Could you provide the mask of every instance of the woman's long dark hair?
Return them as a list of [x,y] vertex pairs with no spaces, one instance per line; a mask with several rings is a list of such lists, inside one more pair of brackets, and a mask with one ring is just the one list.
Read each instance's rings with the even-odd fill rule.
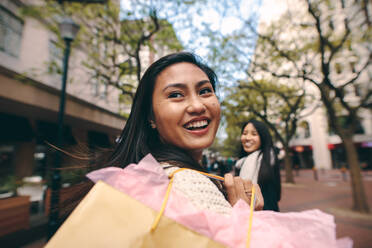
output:
[[[262,190],[265,186],[274,182],[275,186],[278,191],[278,200],[279,202],[281,193],[280,178],[280,170],[275,149],[273,145],[272,139],[269,131],[266,125],[262,122],[252,119],[247,122],[243,123],[241,133],[243,133],[245,127],[250,123],[254,126],[258,133],[260,138],[261,145],[259,149],[262,156],[260,169],[258,175],[258,183]],[[241,151],[240,158],[248,155],[241,143]]]
[[172,65],[177,63],[186,62],[193,64],[200,68],[208,77],[214,90],[217,82],[217,77],[213,70],[203,63],[199,57],[191,53],[185,52],[179,52],[162,57],[151,65],[146,71],[141,79],[136,92],[129,117],[119,139],[112,153],[104,163],[107,166],[125,167],[132,163],[138,163],[143,157],[149,153],[153,155],[158,162],[173,162],[182,167],[187,167],[199,170],[204,170],[201,165],[190,156],[186,151],[174,146],[166,144],[160,141],[158,133],[156,129],[152,129],[150,125],[150,120],[153,120],[152,97],[157,77],[163,70]]

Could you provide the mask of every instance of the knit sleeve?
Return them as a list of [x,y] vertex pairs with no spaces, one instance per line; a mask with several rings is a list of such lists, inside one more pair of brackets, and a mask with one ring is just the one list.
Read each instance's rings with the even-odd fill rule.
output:
[[[203,175],[197,172],[189,170],[184,170],[179,172],[174,175],[173,188],[188,198],[195,207],[201,210],[206,209],[222,214],[230,214],[232,207],[222,194],[214,183],[210,179]],[[171,167],[164,170],[169,175],[174,171],[178,169],[178,167]],[[165,163],[161,166],[166,167],[171,165]]]

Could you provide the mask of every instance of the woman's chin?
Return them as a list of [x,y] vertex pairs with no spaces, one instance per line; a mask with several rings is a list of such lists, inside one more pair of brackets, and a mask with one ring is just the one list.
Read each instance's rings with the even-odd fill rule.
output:
[[249,148],[244,148],[244,151],[247,153],[251,153],[255,151],[257,149],[251,148],[247,149]]

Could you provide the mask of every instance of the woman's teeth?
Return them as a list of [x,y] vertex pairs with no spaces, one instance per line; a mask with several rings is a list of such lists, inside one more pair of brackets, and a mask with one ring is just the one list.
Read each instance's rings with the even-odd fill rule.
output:
[[249,142],[246,142],[245,144],[244,142],[244,146],[248,147],[248,148],[253,145],[253,144]]
[[203,121],[199,121],[188,123],[185,127],[186,129],[191,130],[204,128],[208,126],[208,121],[206,120],[201,120]]

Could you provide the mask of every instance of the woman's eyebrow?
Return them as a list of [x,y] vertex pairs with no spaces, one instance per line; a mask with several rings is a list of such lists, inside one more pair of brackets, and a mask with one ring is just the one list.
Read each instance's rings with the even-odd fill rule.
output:
[[[173,83],[175,84],[170,84],[165,87],[164,87],[162,91],[164,92],[167,89],[172,87],[179,88],[187,88],[187,84],[185,83]],[[210,83],[210,81],[208,80],[203,80],[199,81],[196,85],[198,87],[199,87],[204,84],[206,83]]]
[[198,82],[196,86],[199,87],[203,85],[203,84],[210,83],[210,81],[208,80],[203,80],[199,82]]
[[185,83],[173,83],[175,84],[170,84],[163,88],[162,92],[163,90],[163,92],[167,90],[166,89],[174,87],[175,88],[185,88],[187,87]]

